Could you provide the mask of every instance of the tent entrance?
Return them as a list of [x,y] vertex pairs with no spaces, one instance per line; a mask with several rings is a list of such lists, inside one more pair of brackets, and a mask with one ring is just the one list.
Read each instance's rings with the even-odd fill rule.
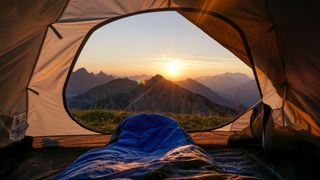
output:
[[[115,21],[99,28],[91,35],[73,67],[74,69],[69,77],[64,91],[66,108],[73,119],[81,125],[91,130],[103,133],[113,133],[120,121],[129,115],[143,113],[161,113],[176,119],[188,132],[212,130],[224,126],[240,116],[259,101],[259,93],[252,69],[180,14],[173,11],[140,14],[128,17]],[[220,20],[216,22],[215,28],[219,29]]]

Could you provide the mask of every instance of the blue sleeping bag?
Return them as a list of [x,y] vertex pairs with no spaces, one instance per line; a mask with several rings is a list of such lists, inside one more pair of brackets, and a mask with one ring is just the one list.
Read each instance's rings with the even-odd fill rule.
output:
[[122,121],[107,147],[98,148],[88,151],[72,163],[71,165],[54,177],[54,179],[86,179],[90,178],[101,179],[127,178],[138,179],[153,179],[176,178],[201,175],[208,174],[212,177],[220,176],[220,170],[215,164],[211,156],[196,145],[191,138],[179,125],[176,121],[165,116],[154,114],[142,114],[129,117]]

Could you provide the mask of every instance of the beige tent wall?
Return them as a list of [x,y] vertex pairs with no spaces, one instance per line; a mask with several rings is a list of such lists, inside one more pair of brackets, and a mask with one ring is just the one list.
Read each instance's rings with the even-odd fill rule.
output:
[[37,2],[29,1],[7,1],[5,2],[1,2],[0,7],[0,63],[0,69],[1,73],[0,80],[1,84],[0,89],[0,115],[14,113],[21,113],[26,111],[26,88],[33,67],[43,39],[45,30],[49,24],[56,21],[60,14],[65,4],[65,1],[56,2],[54,1],[41,1]]
[[12,142],[9,138],[10,130],[11,132],[13,118],[20,117],[24,122],[27,109],[27,86],[39,52],[41,48],[41,44],[44,38],[47,26],[57,20],[63,9],[66,4],[65,0],[56,1],[52,0],[50,1],[0,1],[0,73],[1,71],[0,81],[0,147],[8,144]]
[[233,122],[227,125],[217,129],[213,130],[214,131],[232,131],[237,132],[235,131],[240,131],[246,128],[250,125],[250,118],[253,110],[251,109],[249,110]]
[[[222,1],[192,1],[195,3],[190,3],[190,1],[174,1],[170,2],[165,0],[157,1],[141,1],[136,0],[129,3],[126,1],[116,1],[112,0],[100,1],[94,1],[94,5],[80,1],[72,0],[68,5],[60,20],[61,24],[54,24],[54,26],[62,36],[79,36],[79,39],[72,41],[73,47],[66,62],[62,63],[63,59],[53,56],[53,58],[40,56],[40,60],[36,68],[35,75],[31,82],[30,87],[40,93],[39,95],[31,94],[30,99],[29,124],[30,124],[27,134],[34,136],[70,134],[83,134],[92,133],[75,124],[64,110],[62,95],[62,88],[68,72],[76,52],[87,32],[98,23],[92,22],[98,19],[102,21],[109,20],[128,14],[147,10],[156,9],[167,8],[170,3],[172,7],[187,8],[197,8],[217,12],[223,14],[227,14],[239,22],[250,27],[250,23],[258,21],[264,26],[270,27],[270,24],[263,15],[258,16],[250,19],[245,16],[252,17],[252,14],[257,15],[260,10],[253,4],[243,3],[243,9],[250,9],[250,12],[245,11],[244,15],[242,11],[236,12],[229,10],[240,4],[230,1],[226,3]],[[243,45],[243,40],[239,33],[231,25],[220,19],[209,15],[190,12],[179,11],[187,18],[235,54],[247,64],[251,65],[249,61],[245,47]],[[60,39],[51,32],[46,39],[54,37],[56,41],[52,44],[61,44],[60,47],[71,47],[65,38]],[[248,112],[246,118],[241,118],[241,127],[233,126],[238,123],[231,123],[229,130],[233,127],[238,130],[249,124]],[[70,25],[78,21],[82,23],[83,28],[80,34],[77,33],[79,27]],[[47,46],[49,42],[44,45],[43,54],[47,54],[46,49],[52,50],[56,46]],[[73,33],[69,35],[64,33],[64,28],[69,24],[71,28],[65,28]],[[55,55],[63,57],[64,53],[60,51]],[[61,61],[61,66],[55,65],[54,61]],[[54,72],[48,63],[54,64],[55,67]],[[52,74],[45,76],[45,74],[51,68]],[[51,87],[54,82],[58,82],[55,87]],[[61,48],[65,51],[71,51],[67,48]],[[43,78],[37,81],[37,76]],[[51,89],[57,89],[54,93]],[[51,91],[46,90],[49,86]],[[55,78],[53,74],[59,75]],[[238,17],[241,12],[242,17]],[[65,127],[60,127],[62,123]],[[37,69],[41,69],[38,73]]]
[[273,109],[277,109],[282,108],[283,104],[283,98],[282,98],[278,95],[276,90],[272,83],[265,74],[265,73],[261,71],[257,66],[256,69],[257,75],[259,79],[259,83],[262,91],[263,97],[263,102],[267,104]]
[[94,134],[96,133],[82,127],[75,122],[67,113],[63,103],[63,90],[67,76],[77,52],[81,44],[90,30],[101,23],[111,19],[128,14],[155,8],[162,8],[167,7],[169,1],[129,1],[107,0],[109,1],[95,1],[94,5],[85,1],[70,1],[59,22],[52,25],[62,37],[61,40],[51,28],[49,29],[32,78],[30,83],[29,88],[39,93],[38,95],[34,93],[29,93],[29,104],[28,117],[29,127],[25,135],[34,136],[72,135],[89,134]]
[[87,1],[79,0],[70,0],[68,6],[62,16],[60,21],[76,21],[96,19],[109,19],[127,14],[141,11],[148,10],[163,8],[167,8],[169,4],[169,0],[129,0],[131,1],[125,0],[91,0],[89,4]]
[[[73,121],[65,111],[63,103],[63,87],[70,67],[73,59],[84,38],[90,29],[102,22],[128,14],[138,12],[155,9],[167,8],[169,4],[168,1],[133,1],[129,3],[126,1],[96,1],[95,7],[82,1],[70,1],[59,22],[52,25],[59,33],[64,38],[60,39],[50,28],[47,35],[46,40],[29,87],[39,93],[39,95],[34,94],[30,94],[29,99],[29,127],[26,135],[35,136],[69,135],[82,134],[90,134],[94,133],[81,127]],[[206,32],[211,29],[216,29],[215,34],[208,34],[216,39],[223,41],[225,46],[243,59],[249,64],[243,44],[242,40],[238,32],[230,25],[217,17],[201,14],[202,21],[207,20],[201,27]],[[249,125],[249,112],[246,117],[240,118],[234,123],[230,124],[230,128],[224,128],[224,130],[233,131],[238,131]],[[189,12],[181,12],[189,15],[191,18],[198,17],[199,13]],[[199,23],[199,17],[196,22]],[[199,12],[201,10],[194,10]]]
[[[252,56],[263,96],[263,101],[268,104],[275,110],[274,117],[279,124],[293,128],[301,132],[310,133],[319,137],[320,102],[319,97],[320,87],[318,82],[320,63],[317,59],[320,55],[319,46],[319,42],[320,23],[312,21],[312,17],[319,17],[320,14],[316,7],[320,7],[314,2],[302,3],[298,1],[278,1],[274,0],[266,2],[257,0],[249,1],[237,0],[211,1],[207,0],[193,1],[174,0],[174,6],[200,7],[206,10],[211,10],[223,15],[231,20],[239,26],[244,33],[248,43]],[[217,38],[217,30],[207,25],[211,23],[209,18],[202,15],[195,16],[187,13],[181,13],[198,26],[241,59],[247,62],[247,58],[243,58],[243,50],[240,50],[238,46],[230,48],[230,42],[221,40],[226,38]],[[304,9],[312,10],[305,13]],[[279,114],[279,109],[285,112]],[[238,48],[236,51],[232,48]],[[282,96],[286,99],[284,102]]]
[[26,112],[26,105],[27,107],[26,96],[27,92],[26,89],[37,55],[40,50],[41,44],[45,34],[45,30],[42,31],[37,32],[30,36],[23,42],[17,47],[8,52],[1,56],[0,67],[0,72],[4,72],[0,77],[0,82],[6,84],[6,86],[1,86],[0,92],[8,92],[6,93],[0,93],[0,115],[16,115],[21,113]]
[[[320,115],[319,97],[318,93],[320,89],[318,82],[320,72],[319,69],[320,64],[319,59],[319,39],[320,21],[315,19],[315,18],[320,16],[319,5],[318,1],[310,1],[303,3],[296,1],[284,1],[279,2],[275,0],[269,1],[270,13],[274,20],[275,26],[274,30],[277,34],[282,67],[282,68],[285,73],[286,82],[273,83],[277,88],[278,93],[283,96],[287,88],[287,99],[296,104],[299,108],[303,109],[315,119],[319,120]],[[276,74],[266,73],[272,82],[276,82]],[[281,86],[283,90],[279,91],[280,88],[277,86]],[[259,68],[265,72],[265,70],[261,67]],[[276,63],[275,59],[271,62]]]
[[211,15],[207,14],[204,14],[198,13],[202,11],[196,12],[187,11],[179,10],[181,11],[177,11],[186,18],[192,23],[194,24],[227,49],[234,54],[240,59],[245,62],[249,67],[250,65],[250,61],[247,56],[246,50],[242,40],[241,36],[237,30],[234,27],[223,20]]
[[53,26],[63,38],[59,38],[52,29],[49,29],[41,52],[30,83],[29,88],[39,93],[40,94],[29,93],[29,104],[28,117],[29,127],[26,134],[30,136],[59,135],[68,135],[93,133],[81,127],[69,117],[63,105],[63,95],[62,97],[63,88],[67,75],[73,59],[80,45],[88,31],[96,25],[104,21],[105,20],[97,20],[95,21],[83,22],[55,23]]

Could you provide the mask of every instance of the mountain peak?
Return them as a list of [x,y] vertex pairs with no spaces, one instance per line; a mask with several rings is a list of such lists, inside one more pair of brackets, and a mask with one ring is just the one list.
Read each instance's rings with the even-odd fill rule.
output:
[[114,79],[111,74],[109,76],[103,73],[98,73],[100,74],[96,75],[92,72],[89,73],[84,67],[78,69],[71,74],[67,88],[67,97],[75,96],[81,94],[94,87],[108,82],[112,80],[113,79]]
[[146,81],[146,87],[152,86],[158,83],[159,82],[165,82],[162,80],[166,80],[165,79],[162,75],[158,74],[154,76],[153,77]]
[[158,74],[157,74],[151,78],[150,81],[156,82],[157,81],[164,79],[164,77],[162,75]]
[[232,78],[243,81],[248,81],[252,79],[247,75],[248,74],[237,72],[233,72],[235,73],[230,72],[226,72],[226,73],[218,75],[216,76],[220,76],[224,77],[223,76]]
[[188,78],[184,81],[189,82],[194,82],[199,83],[195,80],[190,78]]
[[107,74],[102,71],[101,70],[98,74],[97,72],[97,76],[102,75],[103,75]]
[[86,69],[82,67],[82,68],[77,69],[74,73],[84,73],[89,74],[89,73]]
[[113,79],[113,76],[111,75],[109,75],[102,71],[101,71],[95,75],[97,78],[108,78],[111,79],[109,78]]

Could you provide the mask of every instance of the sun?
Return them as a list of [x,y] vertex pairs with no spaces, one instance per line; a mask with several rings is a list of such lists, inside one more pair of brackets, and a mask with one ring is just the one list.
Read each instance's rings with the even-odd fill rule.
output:
[[161,57],[160,60],[157,65],[158,65],[157,67],[159,71],[158,73],[164,75],[165,78],[169,80],[176,81],[181,80],[181,78],[183,78],[185,74],[184,75],[185,65],[185,61],[181,59],[170,57]]
[[178,63],[173,61],[169,62],[167,62],[166,65],[166,73],[165,73],[167,77],[173,80],[177,79],[179,77],[181,68],[180,66],[182,66]]
[[173,76],[177,75],[178,68],[177,67],[176,63],[172,62],[169,62],[167,65],[167,74],[171,76]]

